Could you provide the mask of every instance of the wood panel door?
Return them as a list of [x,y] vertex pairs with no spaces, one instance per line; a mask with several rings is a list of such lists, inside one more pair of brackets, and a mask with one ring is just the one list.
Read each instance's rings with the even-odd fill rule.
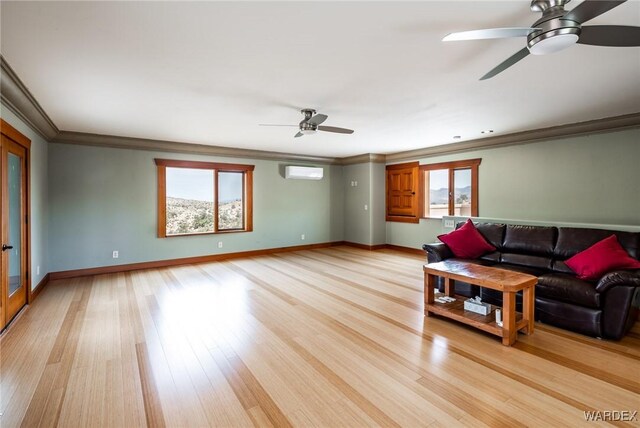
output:
[[402,218],[409,220],[418,220],[419,197],[418,193],[419,179],[419,171],[417,163],[413,164],[393,165],[387,167],[387,220],[403,221]]
[[28,142],[24,136],[14,134],[8,130],[7,124],[3,122],[2,127],[0,154],[0,218],[1,226],[0,230],[1,260],[0,266],[1,300],[0,329],[4,328],[27,303],[30,286],[28,271],[29,266],[28,215],[28,148],[21,144],[23,138]]

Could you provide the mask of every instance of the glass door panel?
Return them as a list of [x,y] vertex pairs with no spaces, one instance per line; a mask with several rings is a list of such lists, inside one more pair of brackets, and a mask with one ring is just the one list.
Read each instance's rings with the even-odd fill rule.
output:
[[14,153],[8,153],[7,162],[8,211],[8,241],[4,244],[11,248],[7,248],[8,262],[9,286],[9,297],[20,289],[23,282],[22,277],[22,213],[23,209],[22,204],[22,159]]
[[0,325],[4,328],[25,305],[27,301],[28,280],[27,273],[27,225],[26,221],[27,213],[27,149],[21,145],[8,138],[3,133],[2,138],[1,172],[0,186],[2,193],[0,200],[2,224],[1,232],[2,256],[2,319]]

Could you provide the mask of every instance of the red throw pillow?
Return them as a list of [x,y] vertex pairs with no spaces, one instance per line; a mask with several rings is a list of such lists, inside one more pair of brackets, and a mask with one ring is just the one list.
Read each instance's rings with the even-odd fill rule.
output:
[[578,275],[578,278],[585,280],[599,280],[605,273],[619,269],[640,269],[640,261],[631,257],[619,243],[616,235],[612,235],[600,241],[583,251],[566,260],[565,264]]
[[470,218],[462,227],[447,234],[439,235],[438,239],[447,245],[456,257],[468,259],[472,259],[477,258],[488,252],[495,251],[495,247],[488,243],[476,228]]

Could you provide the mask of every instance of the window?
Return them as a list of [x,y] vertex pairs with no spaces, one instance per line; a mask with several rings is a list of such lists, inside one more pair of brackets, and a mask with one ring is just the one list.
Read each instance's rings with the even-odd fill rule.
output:
[[158,237],[162,238],[166,237],[229,232],[252,231],[252,181],[253,165],[232,164],[154,159],[157,166],[158,190]]
[[478,171],[481,159],[467,160],[423,165],[419,166],[422,173],[422,189],[423,197],[422,216],[430,218],[441,218],[446,215],[465,216],[478,216]]
[[386,221],[391,221],[419,223],[419,198],[420,194],[419,189],[419,166],[418,162],[390,165],[386,166]]

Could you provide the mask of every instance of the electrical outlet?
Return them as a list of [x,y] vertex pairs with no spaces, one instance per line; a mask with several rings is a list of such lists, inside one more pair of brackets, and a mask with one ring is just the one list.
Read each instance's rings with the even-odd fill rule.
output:
[[37,266],[36,269],[36,274],[39,275],[40,273],[40,266]]
[[445,219],[444,222],[444,227],[447,228],[453,228],[454,226],[454,220],[450,219]]
[[355,186],[355,182],[353,181],[351,181],[351,187],[354,187]]
[[119,251],[115,250],[114,250],[112,254],[112,258],[116,259],[119,258]]
[[301,240],[305,240],[305,234],[301,234]]
[[358,186],[358,182],[356,181],[354,181],[355,185],[356,188]]
[[368,210],[368,205],[366,204],[365,203],[364,208],[365,211]]
[[223,242],[219,241],[221,242],[218,242],[218,248],[223,248]]

